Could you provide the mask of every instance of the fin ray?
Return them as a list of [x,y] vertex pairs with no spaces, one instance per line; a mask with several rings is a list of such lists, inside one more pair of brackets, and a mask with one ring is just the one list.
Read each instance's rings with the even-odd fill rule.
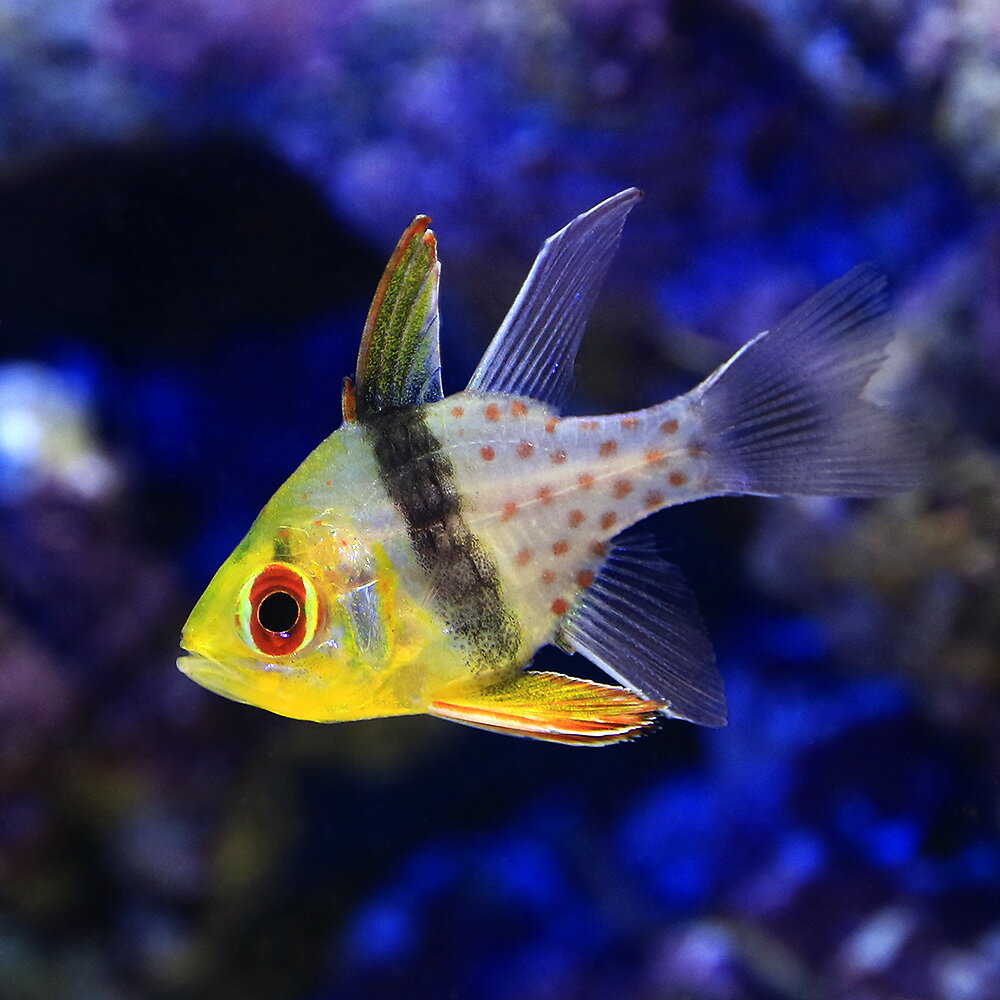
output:
[[499,392],[528,397],[560,407],[572,387],[574,364],[584,329],[606,273],[619,244],[626,217],[641,196],[640,190],[630,187],[579,216],[546,240],[517,296],[466,388],[476,392]]
[[737,493],[860,496],[874,496],[909,490],[921,480],[924,460],[913,434],[887,410],[862,397],[868,382],[884,360],[892,332],[886,316],[888,306],[885,276],[874,266],[862,264],[812,297],[773,329],[757,336],[691,394],[693,405],[701,414],[708,448],[716,462],[716,474],[721,491]]
[[428,708],[429,713],[452,721],[498,733],[572,745],[601,746],[633,738],[655,722],[658,704],[638,697],[625,689],[570,677],[558,673],[529,671],[508,682],[484,690],[462,685],[445,691]]
[[368,314],[358,356],[355,396],[357,415],[363,417],[386,409],[437,401],[443,397],[440,367],[438,293],[440,266],[436,251],[436,241],[427,216],[417,216],[403,234],[383,274]]
[[709,726],[726,724],[725,694],[711,644],[692,595],[677,568],[663,558],[652,543],[641,536],[626,536],[611,553],[592,584],[569,614],[560,635],[567,644],[642,697],[661,703],[662,714]]

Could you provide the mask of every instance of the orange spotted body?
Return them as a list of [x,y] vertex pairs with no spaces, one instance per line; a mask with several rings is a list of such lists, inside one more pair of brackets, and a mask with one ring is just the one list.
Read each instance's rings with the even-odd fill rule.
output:
[[[329,722],[422,712],[491,731],[573,745],[598,746],[632,738],[666,716],[717,727],[727,720],[723,684],[693,598],[675,567],[627,528],[664,508],[720,494],[877,496],[910,488],[919,476],[920,459],[910,434],[864,395],[889,343],[883,278],[872,268],[860,267],[818,294],[776,327],[750,340],[732,359],[685,395],[641,411],[604,416],[560,417],[586,321],[639,191],[631,188],[598,205],[549,238],[464,392],[443,399],[440,372],[437,251],[427,217],[418,216],[402,236],[379,285],[363,332],[355,380],[344,380],[342,425],[313,451],[273,497],[207,588],[183,629],[180,669],[216,693],[295,718]],[[536,651],[547,642],[586,657],[618,683],[609,685],[530,668]]]
[[526,398],[474,396],[465,392],[428,408],[426,420],[453,466],[467,524],[497,561],[506,599],[514,607],[522,632],[520,656],[530,656],[539,645],[552,640],[562,617],[598,575],[615,536],[657,510],[714,494],[709,461],[700,442],[698,420],[685,397],[636,413],[596,417],[557,417],[546,404]]

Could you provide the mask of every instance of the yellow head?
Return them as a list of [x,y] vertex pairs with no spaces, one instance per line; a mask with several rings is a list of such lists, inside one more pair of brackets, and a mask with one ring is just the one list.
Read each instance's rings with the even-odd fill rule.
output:
[[216,574],[184,625],[181,644],[189,654],[178,659],[178,667],[199,684],[225,697],[294,718],[327,722],[406,712],[385,690],[392,680],[389,618],[394,596],[394,576],[390,567],[365,545],[349,523],[291,517],[277,496],[256,521],[249,533]]

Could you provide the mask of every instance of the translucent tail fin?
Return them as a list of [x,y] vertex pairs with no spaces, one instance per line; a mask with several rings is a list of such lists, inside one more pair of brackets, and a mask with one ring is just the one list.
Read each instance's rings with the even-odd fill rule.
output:
[[920,482],[924,461],[915,436],[888,411],[861,397],[867,384],[884,359],[892,333],[886,315],[888,305],[885,276],[872,265],[861,265],[808,300],[775,328],[756,337],[693,392],[693,406],[701,415],[707,448],[715,461],[715,470],[722,493],[870,496],[906,491]]

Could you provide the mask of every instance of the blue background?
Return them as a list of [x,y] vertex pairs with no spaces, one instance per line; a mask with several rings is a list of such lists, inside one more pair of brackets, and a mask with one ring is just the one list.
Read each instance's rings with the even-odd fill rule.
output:
[[[1000,996],[1000,462],[997,457],[1000,356],[1000,18],[993,4],[830,2],[591,0],[258,3],[250,0],[124,3],[0,2],[0,679],[0,995],[15,998],[361,998],[990,1000]],[[638,742],[595,752],[517,741],[420,718],[324,727],[282,719],[210,696],[174,670],[177,636],[191,604],[272,492],[339,420],[341,377],[351,372],[367,305],[397,235],[418,211],[433,216],[441,260],[445,390],[462,388],[546,236],[595,203],[628,185],[643,187],[581,352],[573,412],[611,412],[653,403],[689,388],[748,338],[858,261],[877,260],[892,277],[899,335],[885,390],[918,421],[932,461],[927,483],[913,496],[871,502],[717,499],[658,515],[652,525],[695,589],[715,642],[730,701],[730,726],[709,732],[677,722]],[[546,649],[538,666],[587,673],[587,666]]]

